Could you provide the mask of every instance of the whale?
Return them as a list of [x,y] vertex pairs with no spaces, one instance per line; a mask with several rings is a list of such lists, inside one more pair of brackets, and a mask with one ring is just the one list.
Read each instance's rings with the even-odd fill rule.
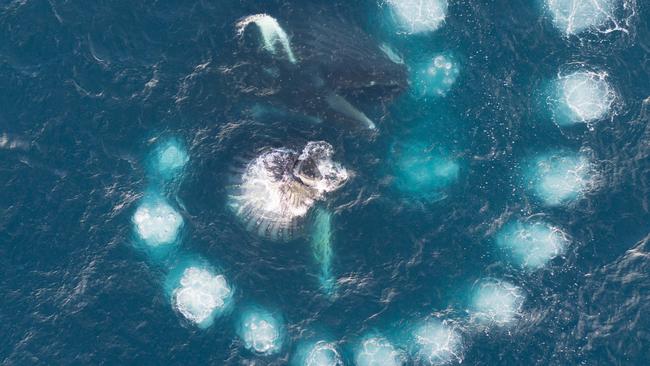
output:
[[293,15],[280,19],[267,14],[254,14],[241,18],[235,26],[239,41],[237,59],[234,65],[224,68],[225,73],[239,92],[255,98],[257,103],[268,106],[271,115],[277,115],[278,110],[283,111],[288,115],[301,115],[312,121],[338,121],[371,130],[376,128],[376,119],[384,115],[390,102],[408,88],[408,75],[406,67],[387,43],[375,39],[352,21],[336,14],[314,11]]

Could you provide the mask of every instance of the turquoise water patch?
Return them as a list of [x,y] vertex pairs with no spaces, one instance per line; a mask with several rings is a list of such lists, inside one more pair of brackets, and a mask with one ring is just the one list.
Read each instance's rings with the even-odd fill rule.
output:
[[586,155],[582,153],[573,153],[561,151],[557,151],[536,156],[529,164],[525,173],[525,183],[527,188],[541,201],[546,205],[551,206],[565,205],[574,202],[583,197],[586,192],[593,188],[596,179],[594,166]]
[[415,64],[411,69],[410,73],[412,92],[416,97],[440,97],[446,95],[454,84],[460,73],[460,66],[456,59],[449,53],[439,53],[426,58],[426,60]]
[[541,268],[550,260],[563,253],[570,242],[566,234],[558,228],[543,222],[527,222],[516,220],[505,225],[496,235],[496,242],[499,247],[507,251],[512,260],[519,265],[526,268],[533,269]]
[[157,178],[165,181],[173,179],[182,173],[183,169],[190,159],[185,146],[179,139],[171,138],[172,139],[165,140],[159,143],[154,150],[151,158],[150,169],[153,179]]
[[426,144],[417,142],[406,141],[393,146],[392,153],[396,187],[404,193],[418,197],[437,199],[443,197],[446,188],[458,180],[460,168],[458,161],[442,149],[436,148]]

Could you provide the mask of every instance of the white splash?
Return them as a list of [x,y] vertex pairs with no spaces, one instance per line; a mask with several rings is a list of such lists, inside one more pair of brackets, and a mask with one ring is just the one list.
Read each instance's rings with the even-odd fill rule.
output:
[[261,235],[268,235],[275,239],[281,237],[286,230],[292,229],[298,219],[303,218],[313,206],[316,201],[324,199],[326,193],[334,191],[344,184],[348,178],[347,170],[331,159],[333,152],[332,146],[325,142],[309,142],[299,156],[294,150],[281,148],[269,150],[252,161],[247,167],[235,192],[229,195],[229,205],[246,224]]
[[305,356],[304,362],[304,366],[342,366],[343,364],[341,357],[334,344],[322,341],[319,341],[312,346]]
[[528,184],[533,193],[545,204],[551,206],[565,205],[578,200],[583,197],[586,192],[593,190],[596,185],[597,178],[594,166],[588,157],[584,154],[579,154],[558,152],[538,156],[534,161],[528,173]]
[[546,0],[546,6],[552,17],[555,26],[566,35],[577,34],[590,29],[594,29],[605,25],[609,20],[613,20],[613,15],[615,7],[615,0]]
[[437,320],[431,319],[424,322],[417,326],[413,332],[412,336],[418,364],[441,365],[453,362],[461,363],[463,359],[463,344],[461,335],[451,327]]
[[509,251],[515,261],[522,266],[531,269],[536,269],[542,267],[550,260],[563,253],[569,242],[567,235],[560,229],[543,222],[530,222],[514,221],[504,226],[497,235],[496,241],[499,246]]
[[601,119],[609,114],[616,99],[616,94],[606,79],[608,74],[604,72],[580,71],[564,76],[560,76],[556,82],[556,86],[559,99],[559,104],[556,108],[556,121],[560,124],[583,122],[587,123]]
[[390,343],[387,339],[379,337],[374,337],[363,340],[356,351],[355,360],[355,364],[358,366],[399,366],[404,364],[404,357],[402,353]]
[[448,8],[448,0],[386,0],[391,8],[395,16],[401,31],[412,34],[417,33],[431,32],[437,30],[444,22]]
[[158,246],[173,243],[176,239],[183,222],[182,216],[175,210],[162,198],[156,198],[152,199],[147,199],[139,206],[134,214],[132,219],[139,237],[151,246]]
[[180,287],[175,290],[173,294],[173,301],[176,308],[184,317],[193,322],[200,325],[209,320],[217,310],[221,309],[225,306],[225,302],[231,295],[231,289],[223,275],[214,275],[206,269],[191,267],[185,270],[180,281]]
[[244,342],[246,348],[250,349],[258,353],[265,354],[271,354],[279,351],[282,345],[281,339],[281,335],[278,322],[271,314],[261,310],[250,312],[251,313],[244,314],[240,324],[239,333]]
[[256,14],[247,17],[241,20],[236,24],[237,32],[240,36],[244,32],[248,25],[252,23],[257,25],[260,31],[263,41],[263,47],[269,52],[274,55],[277,53],[277,44],[281,45],[288,58],[291,63],[297,63],[297,60],[291,48],[289,37],[279,24],[276,19],[266,14]]
[[473,310],[472,314],[473,318],[483,323],[490,325],[505,326],[514,322],[520,315],[525,298],[520,288],[510,283],[503,281],[484,281],[477,289],[474,295],[472,306]]

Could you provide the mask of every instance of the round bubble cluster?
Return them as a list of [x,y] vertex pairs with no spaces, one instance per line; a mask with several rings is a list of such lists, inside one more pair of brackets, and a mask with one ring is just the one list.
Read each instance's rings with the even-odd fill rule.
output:
[[444,96],[450,90],[457,78],[460,72],[459,66],[453,57],[447,54],[440,54],[434,56],[429,60],[413,68],[411,75],[411,83],[413,88],[413,92],[419,96]]
[[325,194],[337,190],[348,180],[348,171],[332,159],[333,149],[330,144],[321,141],[308,143],[300,154],[290,149],[280,148],[268,150],[249,163],[241,177],[240,182],[229,195],[229,205],[244,222],[251,231],[273,239],[290,239],[295,233],[300,222],[317,201],[324,199]]
[[343,366],[343,360],[334,343],[323,341],[319,341],[309,345],[303,350],[298,350],[298,356],[295,361],[296,366]]
[[505,225],[498,233],[496,239],[497,244],[502,248],[508,251],[519,265],[532,269],[536,269],[544,266],[548,261],[564,252],[565,248],[569,243],[569,240],[564,232],[558,228],[543,222],[525,222],[516,220]]
[[164,178],[169,178],[181,171],[189,160],[188,154],[187,153],[181,144],[175,141],[169,141],[156,149],[155,164],[157,170]]
[[426,320],[414,328],[412,335],[414,345],[415,357],[418,364],[435,365],[442,365],[454,362],[459,364],[463,359],[463,344],[461,335],[453,328],[435,319]]
[[164,245],[174,243],[183,224],[183,217],[162,198],[145,198],[144,202],[139,206],[133,216],[132,220],[135,226],[138,236],[149,245],[154,246]]
[[188,267],[184,272],[180,280],[180,286],[173,292],[173,303],[177,310],[187,319],[199,325],[208,325],[217,312],[223,309],[227,301],[231,295],[231,289],[223,275],[213,275],[209,270],[196,267]]
[[555,152],[539,156],[533,160],[526,177],[529,189],[545,204],[551,206],[564,205],[575,201],[583,196],[588,190],[592,188],[595,182],[595,175],[593,166],[588,157],[580,153],[579,154],[559,152]]
[[503,281],[489,280],[479,284],[475,291],[472,303],[473,317],[480,322],[490,325],[504,326],[509,324],[518,318],[525,298],[520,288],[510,283]]
[[404,364],[404,358],[402,353],[392,344],[387,339],[380,337],[374,337],[363,340],[359,345],[355,357],[355,364],[358,366],[399,366]]
[[448,11],[448,4],[447,0],[387,0],[398,26],[400,32],[410,33],[410,34],[430,32],[435,31],[443,25]]
[[583,122],[591,122],[599,120],[605,117],[609,114],[616,99],[616,95],[609,83],[606,80],[607,74],[603,72],[579,71],[568,75],[560,76],[555,83],[555,89],[556,97],[552,100],[555,105],[552,106],[556,122],[560,125],[566,125]]
[[554,24],[559,30],[567,35],[576,34],[583,32],[590,29],[596,29],[602,27],[611,19],[616,6],[616,0],[546,0],[546,6],[552,17]]
[[440,196],[444,188],[457,181],[460,168],[459,163],[454,159],[443,151],[438,151],[426,144],[420,143],[414,141],[410,143],[401,144],[393,149],[393,153],[395,160],[396,185],[402,191],[420,196],[436,198]]
[[262,310],[255,310],[243,314],[238,331],[243,341],[246,348],[257,353],[268,355],[278,352],[282,346],[281,330],[279,321],[271,314]]

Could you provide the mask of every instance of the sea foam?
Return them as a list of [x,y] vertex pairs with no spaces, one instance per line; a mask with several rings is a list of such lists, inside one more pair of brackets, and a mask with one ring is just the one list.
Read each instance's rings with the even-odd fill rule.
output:
[[147,245],[154,246],[159,246],[171,244],[175,242],[180,230],[183,225],[183,218],[163,197],[145,197],[136,210],[132,218],[137,234]]
[[212,324],[214,317],[224,310],[228,302],[232,295],[232,290],[226,279],[223,275],[215,275],[210,270],[196,266],[190,266],[184,270],[177,287],[174,291],[172,297],[172,301],[175,309],[187,319],[192,322],[203,328],[207,327]]
[[550,260],[557,256],[562,254],[569,243],[569,240],[566,234],[558,228],[543,222],[527,222],[516,220],[505,225],[496,235],[496,242],[498,246],[509,252],[512,258],[517,264],[530,269],[536,269],[542,267]]
[[520,288],[508,282],[493,280],[487,280],[480,283],[475,290],[473,295],[471,307],[472,314],[472,318],[479,322],[487,325],[506,326],[513,323],[521,314],[521,310],[525,299],[524,295]]
[[400,32],[412,34],[419,33],[431,32],[436,30],[442,26],[446,17],[448,9],[448,4],[447,0],[386,0],[397,23],[398,28]]
[[283,342],[282,325],[278,316],[266,310],[265,309],[247,309],[241,316],[238,326],[237,331],[240,337],[243,341],[246,348],[254,352],[264,355],[270,355],[278,352],[282,348]]
[[589,158],[584,153],[570,153],[562,151],[558,151],[540,155],[533,159],[527,169],[525,176],[527,187],[540,201],[549,206],[566,205],[583,197],[585,193],[595,186],[596,178],[595,169]]

